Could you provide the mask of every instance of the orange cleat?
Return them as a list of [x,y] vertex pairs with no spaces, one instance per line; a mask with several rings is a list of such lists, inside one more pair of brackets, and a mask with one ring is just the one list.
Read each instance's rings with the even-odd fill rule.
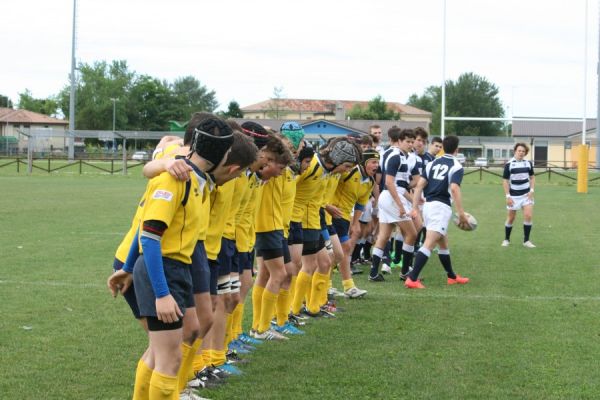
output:
[[420,280],[413,281],[412,279],[408,278],[407,278],[404,284],[405,287],[409,289],[425,289],[425,287],[421,282]]
[[461,284],[465,284],[469,282],[469,278],[463,277],[457,274],[455,279],[449,278],[447,280],[448,285]]

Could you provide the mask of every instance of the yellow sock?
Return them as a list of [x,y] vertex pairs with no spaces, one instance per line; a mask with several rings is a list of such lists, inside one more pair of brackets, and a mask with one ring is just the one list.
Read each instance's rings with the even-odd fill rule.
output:
[[278,293],[273,293],[268,290],[264,290],[262,298],[261,314],[258,328],[258,332],[262,333],[269,329],[270,329],[272,316],[274,312],[277,303]]
[[226,361],[226,350],[214,350],[213,348],[212,353],[212,365],[217,366],[217,367],[223,365]]
[[242,303],[238,303],[240,304],[237,304],[233,312],[232,322],[233,336],[233,340],[234,340],[243,332],[242,325],[242,320],[244,308],[244,304]]
[[319,312],[321,304],[320,304],[322,297],[324,291],[326,296],[327,286],[327,281],[328,277],[326,274],[322,274],[317,272],[313,275],[312,286],[312,291],[311,302],[308,303],[308,309],[311,313],[315,313]]
[[291,279],[290,285],[288,291],[289,289],[289,294],[290,310],[291,308],[291,304],[293,300],[294,299],[296,286],[297,276],[292,276]]
[[194,374],[201,371],[208,364],[206,364],[202,353],[198,354],[195,354],[194,357],[193,361],[192,370]]
[[178,380],[177,376],[171,376],[167,375],[154,371],[150,381],[149,400],[169,400],[174,399],[179,397],[178,386]]
[[347,280],[343,280],[342,283],[344,291],[346,291],[354,287],[356,287],[355,286],[354,282],[352,278],[351,278]]
[[313,274],[307,287],[305,297],[305,303],[308,307],[309,302],[310,303],[312,296],[312,290],[313,286],[312,283],[314,279],[314,274]]
[[231,313],[226,313],[226,322],[225,333],[224,346],[227,347],[232,340],[232,334],[233,336],[232,329],[232,317],[233,317]]
[[301,306],[307,291],[311,284],[312,276],[305,273],[301,271],[298,275],[296,280],[294,297],[292,303],[292,314],[299,314]]
[[325,285],[325,290],[323,290],[320,294],[320,305],[324,305],[327,304],[328,299],[327,297],[327,293],[329,288],[332,287],[331,272],[334,268],[330,268],[329,272],[326,276]]
[[202,351],[202,355],[204,362],[205,365],[209,366],[211,365],[213,356],[212,355],[212,350],[210,349],[203,349]]
[[279,294],[276,305],[277,325],[282,326],[288,321],[289,307],[289,290],[280,289]]
[[187,343],[182,343],[181,347],[182,353],[182,359],[179,372],[178,373],[178,388],[180,392],[185,388],[191,377],[193,378],[193,370],[192,366],[196,352],[200,346],[202,341],[201,339],[197,339],[191,346],[186,344]]
[[135,380],[133,396],[133,400],[148,400],[149,396],[149,390],[150,382],[153,372],[142,359],[140,359],[137,366]]
[[252,329],[254,330],[258,330],[260,316],[261,314],[262,299],[263,293],[265,289],[262,287],[254,285],[252,292],[252,302],[253,310]]

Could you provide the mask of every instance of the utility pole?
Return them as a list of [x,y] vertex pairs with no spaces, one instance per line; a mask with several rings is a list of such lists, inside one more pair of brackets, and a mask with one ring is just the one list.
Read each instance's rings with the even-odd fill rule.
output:
[[73,0],[73,10],[72,33],[72,43],[71,64],[70,81],[71,85],[70,92],[69,115],[69,125],[68,148],[68,159],[73,162],[74,158],[74,142],[75,120],[75,87],[76,79],[75,75],[76,63],[75,56],[76,34],[76,0]]

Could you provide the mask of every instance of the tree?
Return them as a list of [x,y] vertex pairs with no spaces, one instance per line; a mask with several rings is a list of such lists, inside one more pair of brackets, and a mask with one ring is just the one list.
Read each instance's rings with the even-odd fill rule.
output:
[[200,81],[190,75],[185,77],[179,78],[170,86],[172,97],[172,105],[170,108],[173,114],[169,119],[185,121],[189,120],[191,116],[194,112],[203,111],[213,112],[219,105],[216,99],[216,95],[214,91],[209,91],[206,87],[202,85]]
[[227,112],[221,112],[220,115],[224,118],[243,118],[243,113],[238,103],[234,100],[229,103]]
[[9,97],[4,95],[0,94],[0,107],[11,108],[13,108],[13,104]]
[[397,120],[400,118],[400,114],[393,110],[387,108],[387,104],[381,95],[378,95],[369,101],[366,110],[356,103],[348,114],[351,119],[366,120]]
[[50,116],[56,116],[59,107],[57,98],[52,96],[46,99],[39,99],[33,98],[31,91],[29,89],[25,89],[25,92],[19,93],[19,99],[18,108],[27,110],[43,114]]
[[[475,117],[483,117],[500,118],[504,116],[504,110],[498,95],[500,90],[485,78],[471,72],[462,74],[456,82],[450,80],[446,82],[446,116]],[[500,122],[480,121],[447,121],[445,125],[446,134],[453,134],[465,136],[493,136],[502,135],[504,131],[504,124]],[[428,111],[432,112],[432,119],[431,132],[439,135],[441,131],[440,123],[441,113],[441,86],[429,86],[421,97],[415,94],[409,97],[408,104]]]
[[273,92],[273,96],[269,105],[269,110],[266,115],[272,118],[279,119],[281,114],[283,110],[282,102],[281,101],[284,96],[283,91],[283,87],[282,86],[278,87],[274,87]]

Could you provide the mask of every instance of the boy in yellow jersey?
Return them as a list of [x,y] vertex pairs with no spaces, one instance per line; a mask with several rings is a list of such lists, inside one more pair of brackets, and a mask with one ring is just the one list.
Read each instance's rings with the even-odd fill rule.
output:
[[356,287],[352,278],[350,267],[350,260],[355,241],[360,233],[360,225],[359,220],[368,201],[374,186],[374,176],[378,167],[380,154],[374,150],[363,151],[361,164],[342,176],[331,206],[336,209],[338,216],[333,218],[333,224],[343,247],[344,255],[340,267],[345,296],[349,298],[357,298],[366,295],[367,291]]
[[191,365],[189,354],[181,356],[183,314],[191,315],[188,319],[192,325],[198,325],[195,315],[190,266],[202,219],[207,218],[203,213],[202,205],[208,180],[205,171],[224,172],[223,165],[233,141],[232,131],[220,119],[212,118],[204,121],[196,127],[191,153],[187,161],[194,172],[189,182],[178,181],[166,172],[149,181],[146,191],[139,232],[134,241],[123,269],[115,272],[108,280],[108,285],[115,296],[117,291],[126,292],[133,279],[135,283],[137,303],[140,309],[140,315],[147,319],[149,346],[137,366],[134,399],[171,399],[177,396],[182,376],[187,379],[187,371],[181,374],[180,365]]
[[[292,245],[301,251],[302,256],[301,260],[302,266],[297,278],[292,309],[293,315],[298,315],[301,310],[302,303],[310,287],[312,293],[307,305],[305,312],[308,316],[322,316],[326,314],[321,313],[318,299],[322,298],[322,292],[327,290],[328,270],[322,267],[317,271],[319,266],[317,253],[325,248],[323,236],[321,236],[320,211],[324,192],[329,174],[342,173],[350,169],[360,161],[360,150],[345,138],[340,138],[334,140],[324,149],[314,156],[308,168],[298,178],[296,185],[296,194],[290,228],[294,233],[295,239],[301,235],[303,243]],[[317,280],[313,280],[313,275],[316,271],[319,275]]]
[[[291,153],[279,137],[271,136],[266,146],[275,159],[268,163],[261,172],[262,178],[266,181],[258,207],[255,222],[256,241],[255,245],[257,261],[259,268],[252,295],[253,303],[253,324],[251,334],[255,339],[264,340],[284,340],[287,338],[271,328],[271,320],[275,312],[281,285],[287,275],[285,267],[286,258],[284,256],[284,238],[283,231],[284,227],[282,203],[284,188],[288,181],[283,173],[292,160]],[[258,125],[252,122],[247,122],[242,126],[253,125]]]

